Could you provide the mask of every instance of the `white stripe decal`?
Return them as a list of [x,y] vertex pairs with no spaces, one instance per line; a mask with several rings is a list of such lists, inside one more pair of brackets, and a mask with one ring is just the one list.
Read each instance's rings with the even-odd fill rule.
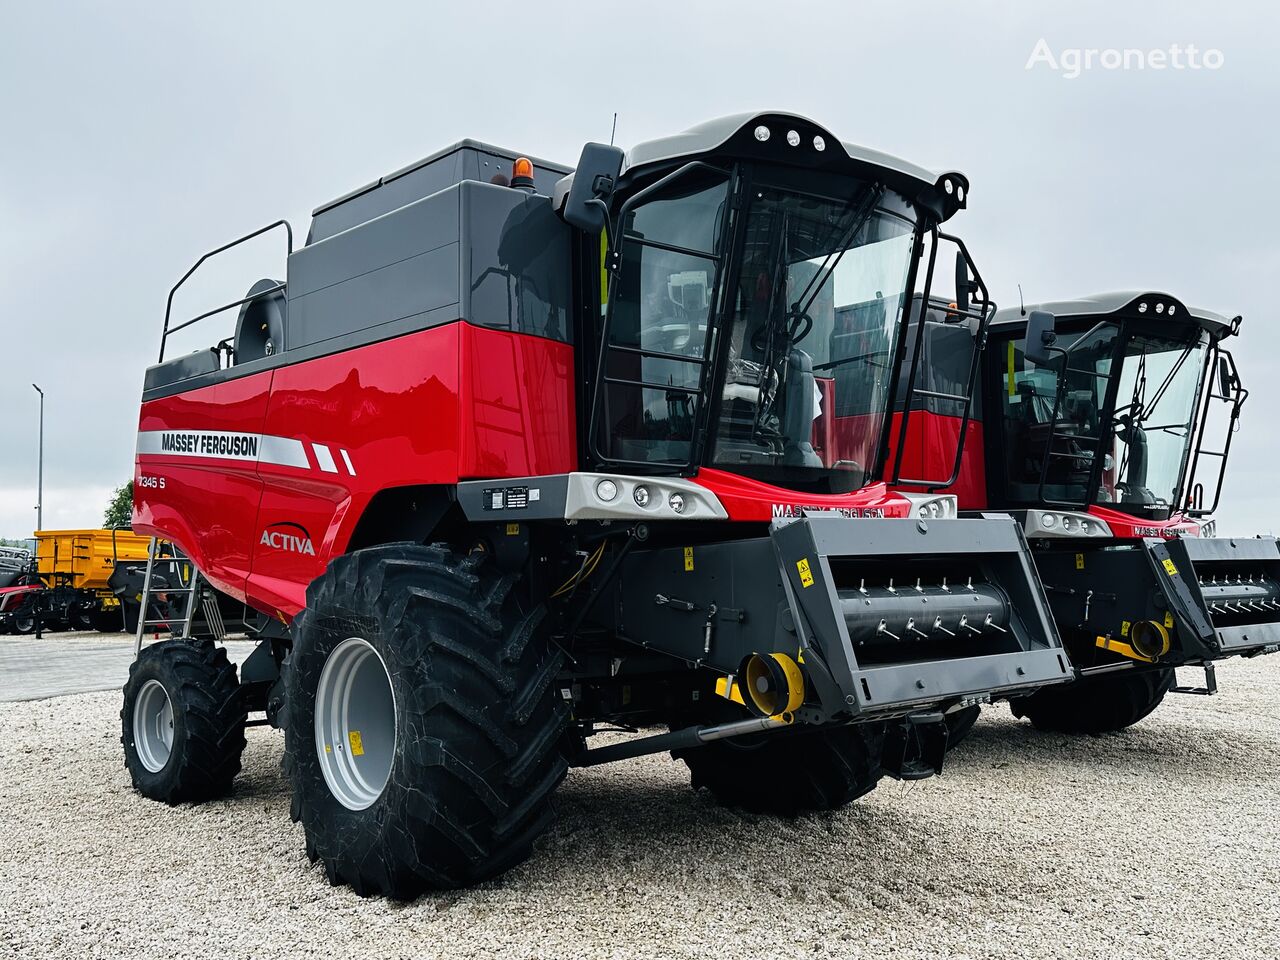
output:
[[259,459],[261,463],[290,466],[302,469],[311,469],[302,441],[293,438],[264,435]]
[[356,474],[350,457],[348,453],[345,449],[340,448],[341,456],[347,469],[351,476],[355,476]]
[[295,438],[227,431],[179,430],[139,431],[137,440],[136,454],[174,457],[215,459],[253,462],[310,469],[303,443]]
[[313,442],[311,445],[318,464],[321,470],[328,473],[337,473],[338,469],[334,460],[331,452],[327,446]]

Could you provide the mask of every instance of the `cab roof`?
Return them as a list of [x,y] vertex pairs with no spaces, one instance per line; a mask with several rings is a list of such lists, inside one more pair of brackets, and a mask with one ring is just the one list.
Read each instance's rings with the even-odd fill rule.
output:
[[1104,317],[1121,314],[1174,322],[1190,319],[1215,337],[1222,337],[1238,328],[1239,317],[1230,319],[1223,315],[1203,308],[1189,307],[1176,297],[1159,291],[1130,290],[1094,294],[1075,299],[1028,304],[1024,308],[1010,307],[998,310],[992,321],[993,327],[1026,322],[1026,313],[1037,310],[1053,313],[1058,319],[1081,317]]

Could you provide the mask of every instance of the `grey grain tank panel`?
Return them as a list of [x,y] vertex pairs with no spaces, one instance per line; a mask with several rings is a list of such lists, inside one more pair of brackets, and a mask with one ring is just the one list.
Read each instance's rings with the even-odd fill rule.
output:
[[540,336],[566,342],[570,341],[571,265],[571,228],[553,213],[548,197],[485,183],[467,182],[460,187],[464,298],[463,317],[475,324]]
[[459,241],[459,190],[446,187],[442,190],[361,225],[359,230],[346,232],[308,245],[294,252],[289,259],[287,292],[291,301],[327,287]]
[[455,242],[325,287],[313,293],[289,300],[287,342],[293,347],[303,347],[360,330],[375,331],[378,327],[399,320],[426,315],[439,308],[459,303],[459,244]]
[[[513,161],[524,154],[472,140],[464,140],[318,207],[314,212],[307,244],[315,243],[464,181],[490,182],[496,175],[509,178]],[[572,169],[550,162],[531,158],[534,164],[535,190],[549,195],[557,181]]]

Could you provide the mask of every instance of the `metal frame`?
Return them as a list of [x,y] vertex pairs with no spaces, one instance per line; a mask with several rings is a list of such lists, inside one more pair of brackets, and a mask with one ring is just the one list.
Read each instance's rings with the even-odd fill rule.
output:
[[[1241,411],[1250,392],[1242,385],[1233,355],[1221,347],[1219,340],[1215,340],[1208,357],[1205,375],[1209,378],[1202,392],[1201,407],[1190,465],[1184,472],[1185,490],[1179,490],[1180,495],[1187,492],[1185,511],[1189,516],[1202,517],[1213,514],[1219,505],[1232,439],[1236,431]],[[1215,399],[1232,404],[1225,442],[1221,451],[1203,450],[1210,407]],[[1212,503],[1204,508],[1204,487],[1196,479],[1201,456],[1218,458],[1219,464]],[[1221,394],[1213,380],[1220,358],[1225,358],[1229,366],[1235,386],[1234,395]]]
[[285,227],[287,243],[286,258],[293,253],[293,230],[288,220],[280,219],[202,255],[171,289],[168,295],[158,361],[163,362],[168,336],[194,324],[201,320],[235,307],[272,295],[285,289],[286,284],[282,283],[198,315],[175,326],[170,326],[173,301],[177,292],[190,277],[209,259],[236,246],[281,226]]
[[[962,467],[965,441],[972,416],[973,399],[979,376],[990,323],[996,311],[996,306],[966,246],[960,238],[939,232],[935,224],[931,231],[931,248],[924,289],[921,295],[921,307],[912,362],[908,377],[903,411],[894,458],[894,469],[891,483],[895,485],[924,486],[929,493],[953,485],[959,477]],[[951,394],[916,388],[916,379],[922,354],[930,304],[930,293],[939,239],[956,244],[973,276],[973,291],[981,294],[980,307],[962,311],[948,306],[946,311],[957,316],[959,321],[978,320],[978,328],[974,333],[974,346],[965,394]],[[963,403],[963,413],[951,472],[947,480],[913,479],[900,476],[910,417],[916,396]],[[897,369],[901,366],[901,355],[895,366],[895,382],[892,396],[896,396]],[[886,418],[885,428],[891,426],[892,416]],[[888,441],[888,429],[883,440]]]

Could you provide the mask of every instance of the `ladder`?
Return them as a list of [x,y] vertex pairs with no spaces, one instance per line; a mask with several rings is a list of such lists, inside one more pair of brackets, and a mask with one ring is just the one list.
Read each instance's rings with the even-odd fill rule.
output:
[[[140,651],[144,638],[150,629],[162,627],[174,638],[188,637],[196,612],[202,609],[203,581],[197,568],[175,543],[154,537],[148,547],[148,561],[145,574],[135,642],[135,658]],[[204,599],[203,610],[219,639],[226,634],[217,607],[216,596]],[[180,600],[181,614],[174,609],[174,598]],[[165,608],[156,609],[161,601]],[[208,611],[211,604],[213,608],[213,615]],[[163,595],[163,602],[156,596]]]

